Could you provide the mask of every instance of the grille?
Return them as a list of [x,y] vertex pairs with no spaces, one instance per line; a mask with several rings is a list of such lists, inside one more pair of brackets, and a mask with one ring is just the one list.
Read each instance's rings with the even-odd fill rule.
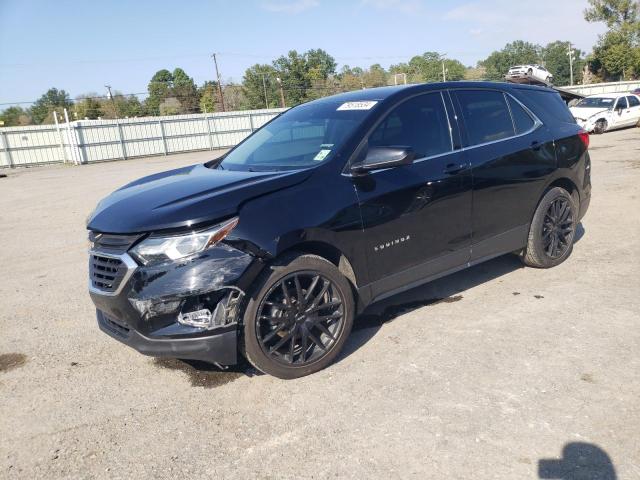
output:
[[129,235],[122,235],[106,234],[89,231],[89,239],[92,243],[95,250],[105,251],[114,254],[118,254],[126,252],[133,243],[141,237],[141,234]]
[[101,254],[94,252],[90,252],[89,272],[91,284],[94,289],[107,293],[116,293],[129,271],[128,267],[122,259]]

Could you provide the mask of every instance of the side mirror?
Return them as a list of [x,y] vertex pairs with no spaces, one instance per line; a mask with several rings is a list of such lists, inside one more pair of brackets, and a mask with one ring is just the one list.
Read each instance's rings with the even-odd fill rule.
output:
[[416,156],[413,149],[409,147],[398,146],[396,147],[370,147],[363,161],[357,163],[351,166],[351,172],[355,175],[361,175],[373,170],[387,168],[391,168],[399,166],[411,164]]

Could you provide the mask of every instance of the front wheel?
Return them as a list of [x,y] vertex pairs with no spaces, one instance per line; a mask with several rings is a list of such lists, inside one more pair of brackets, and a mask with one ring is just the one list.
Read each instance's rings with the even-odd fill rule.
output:
[[605,132],[607,130],[608,126],[608,122],[604,119],[599,119],[595,124],[594,126],[593,133],[597,134],[601,134]]
[[527,266],[542,268],[548,268],[558,265],[568,258],[572,251],[576,227],[577,215],[577,208],[571,195],[561,187],[553,187],[543,197],[536,210],[531,224],[526,247],[522,259]]
[[353,296],[349,282],[332,263],[319,256],[303,254],[290,256],[271,266],[259,280],[254,294],[249,298],[244,315],[244,353],[250,363],[263,372],[284,379],[292,379],[315,373],[332,363],[341,350],[352,328],[355,310]]

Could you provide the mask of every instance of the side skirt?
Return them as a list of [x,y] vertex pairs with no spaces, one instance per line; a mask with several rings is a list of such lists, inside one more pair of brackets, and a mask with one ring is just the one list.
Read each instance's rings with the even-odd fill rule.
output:
[[381,279],[358,289],[359,303],[359,313],[368,305],[427,283],[525,247],[529,228],[528,224],[513,229],[480,242],[470,248],[447,254],[386,278]]

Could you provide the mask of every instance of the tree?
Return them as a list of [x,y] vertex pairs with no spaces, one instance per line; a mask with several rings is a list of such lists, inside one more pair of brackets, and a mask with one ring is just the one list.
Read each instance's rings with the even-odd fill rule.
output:
[[364,86],[368,88],[374,87],[387,86],[387,73],[385,69],[379,64],[373,64],[366,70],[361,72],[361,78]]
[[502,80],[511,66],[525,64],[532,64],[541,63],[541,54],[542,48],[538,45],[520,40],[509,43],[501,50],[492,52],[485,60],[481,61],[478,65],[486,69],[486,77],[490,80]]
[[0,119],[4,124],[5,127],[27,125],[31,123],[31,118],[28,112],[21,107],[17,106],[11,106],[0,113]]
[[466,68],[460,61],[453,59],[446,59],[442,57],[436,52],[426,52],[421,55],[412,57],[408,64],[404,63],[390,66],[390,71],[395,74],[399,73],[403,73],[407,74],[407,83],[434,82],[443,81],[443,62],[447,80],[460,80],[464,78]]
[[584,14],[586,20],[590,22],[604,22],[610,30],[616,30],[620,31],[625,30],[630,34],[638,34],[638,21],[640,14],[640,7],[637,0],[589,0],[590,8],[585,9]]
[[164,99],[159,106],[159,111],[160,115],[164,116],[173,115],[179,114],[182,110],[183,107],[178,99],[174,97],[169,97]]
[[55,88],[51,88],[37,100],[29,110],[29,112],[35,124],[49,123],[53,123],[53,113],[54,109],[58,114],[63,115],[63,109],[70,109],[73,104],[70,99],[68,94],[63,90],[59,90]]
[[102,103],[99,99],[97,93],[89,93],[77,97],[73,109],[75,119],[96,119],[103,116]]
[[287,105],[293,105],[325,95],[335,87],[328,85],[333,83],[332,77],[335,73],[336,64],[335,59],[322,49],[313,49],[301,54],[294,50],[289,51],[286,56],[281,56],[273,62],[273,67],[277,73],[277,78],[281,79]]
[[[555,41],[546,45],[543,50],[543,55],[545,67],[553,74],[555,84],[560,85],[569,85],[571,76],[570,69],[570,61],[568,53],[573,44],[567,41]],[[585,63],[583,56],[583,52],[579,49],[573,48],[573,69],[574,83],[581,83],[583,70]]]
[[182,110],[178,113],[197,113],[199,110],[199,94],[195,83],[192,78],[187,75],[182,68],[175,68],[172,74],[173,82],[173,94],[179,101],[182,106]]
[[149,95],[145,102],[145,106],[148,113],[152,115],[160,115],[160,105],[164,99],[170,96],[173,83],[173,76],[168,70],[163,69],[156,72],[148,85],[148,91]]
[[325,51],[321,49],[313,49],[306,52],[304,56],[307,63],[307,68],[312,79],[328,80],[329,76],[335,74],[337,65],[334,58]]
[[209,113],[213,112],[217,110],[217,105],[219,101],[219,93],[217,85],[217,82],[211,81],[207,81],[199,88],[200,106],[200,111],[205,113]]
[[110,119],[128,117],[136,117],[144,114],[144,110],[143,106],[136,96],[130,95],[125,97],[122,93],[115,91],[112,99],[104,99],[101,104],[102,117]]
[[586,9],[584,13],[586,20],[592,22],[604,22],[610,30],[601,36],[592,56],[588,59],[590,69],[604,80],[636,77],[640,76],[640,64],[637,60],[640,56],[640,7],[637,0],[589,0],[590,8]]
[[253,109],[278,107],[280,103],[278,87],[276,80],[278,73],[271,65],[261,64],[256,64],[246,70],[243,79],[243,89],[247,108]]
[[364,88],[363,70],[358,67],[352,68],[347,65],[344,65],[337,77],[339,84],[339,91],[351,91],[359,89]]
[[291,49],[286,56],[281,56],[272,63],[281,80],[285,95],[285,101],[287,105],[295,105],[306,101],[306,96],[307,92],[311,87],[311,82],[308,73],[308,65],[305,58],[296,51]]

